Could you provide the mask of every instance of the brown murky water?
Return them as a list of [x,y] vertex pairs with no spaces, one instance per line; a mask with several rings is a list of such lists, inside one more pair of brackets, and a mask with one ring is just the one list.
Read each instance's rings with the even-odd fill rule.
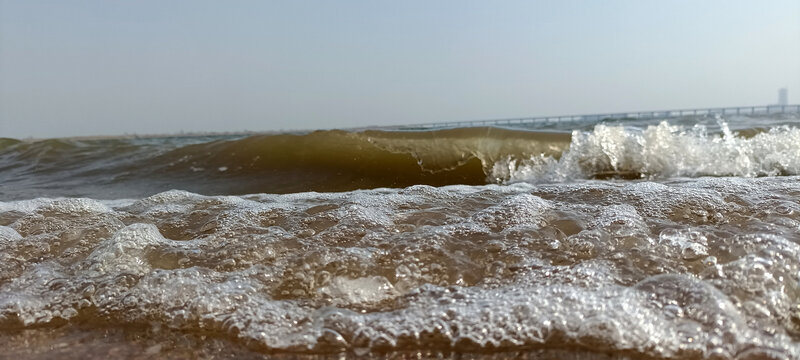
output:
[[[397,358],[664,359],[800,359],[800,181],[795,127],[775,128],[744,137],[683,132],[664,124],[636,130],[608,126],[573,135],[569,151],[552,158],[541,155],[478,164],[491,183],[493,176],[502,184],[433,186],[420,185],[335,192],[309,192],[282,194],[206,195],[176,190],[126,199],[51,197],[0,201],[0,347],[8,358],[278,358]],[[612,174],[609,180],[587,180],[604,170]],[[636,173],[639,180],[622,180],[615,174]],[[687,150],[682,155],[665,150],[671,146]],[[230,142],[193,146],[230,146]]]

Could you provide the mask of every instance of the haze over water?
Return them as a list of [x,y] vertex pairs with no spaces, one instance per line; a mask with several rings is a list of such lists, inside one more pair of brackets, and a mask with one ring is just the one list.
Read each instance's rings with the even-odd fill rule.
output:
[[775,104],[778,88],[788,88],[790,101],[800,94],[800,3],[792,0],[773,0],[757,4],[742,0],[648,2],[617,0],[601,3],[577,0],[553,2],[507,1],[500,4],[475,1],[369,1],[327,2],[236,1],[222,5],[214,1],[137,2],[4,0],[0,4],[0,136],[16,138],[168,133],[214,131],[221,132],[337,128],[535,116]]

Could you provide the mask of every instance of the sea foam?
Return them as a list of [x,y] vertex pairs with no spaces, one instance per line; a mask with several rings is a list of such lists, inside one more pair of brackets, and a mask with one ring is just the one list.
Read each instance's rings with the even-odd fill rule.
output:
[[536,156],[525,159],[509,158],[494,164],[490,177],[499,181],[510,182],[561,182],[581,179],[615,177],[657,179],[676,177],[727,176],[755,177],[760,176],[795,175],[800,173],[800,128],[786,126],[774,127],[750,137],[738,135],[729,130],[724,122],[720,123],[722,133],[709,133],[704,126],[684,127],[662,122],[642,129],[622,126],[596,125],[592,131],[573,131],[571,146],[558,159],[551,156]]

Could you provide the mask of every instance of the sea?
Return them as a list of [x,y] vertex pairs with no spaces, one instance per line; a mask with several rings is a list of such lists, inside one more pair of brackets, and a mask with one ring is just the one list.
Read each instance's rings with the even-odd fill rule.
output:
[[338,130],[250,135],[66,138],[35,140],[0,138],[0,359],[172,358],[185,359],[696,359],[800,359],[800,117],[796,114],[721,116],[713,114],[666,119],[609,119],[591,122],[529,124],[525,126],[390,130]]

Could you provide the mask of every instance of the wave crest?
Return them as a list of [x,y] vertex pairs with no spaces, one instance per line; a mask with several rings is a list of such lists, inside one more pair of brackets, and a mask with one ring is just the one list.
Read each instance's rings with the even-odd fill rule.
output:
[[558,159],[546,155],[521,159],[509,157],[494,164],[491,177],[506,182],[561,182],[579,179],[606,178],[646,178],[651,179],[676,177],[729,176],[750,177],[792,175],[800,174],[800,129],[783,125],[761,131],[733,133],[725,123],[720,121],[721,133],[709,133],[705,126],[684,127],[663,122],[642,129],[619,126],[596,125],[592,132],[573,131],[570,148]]

